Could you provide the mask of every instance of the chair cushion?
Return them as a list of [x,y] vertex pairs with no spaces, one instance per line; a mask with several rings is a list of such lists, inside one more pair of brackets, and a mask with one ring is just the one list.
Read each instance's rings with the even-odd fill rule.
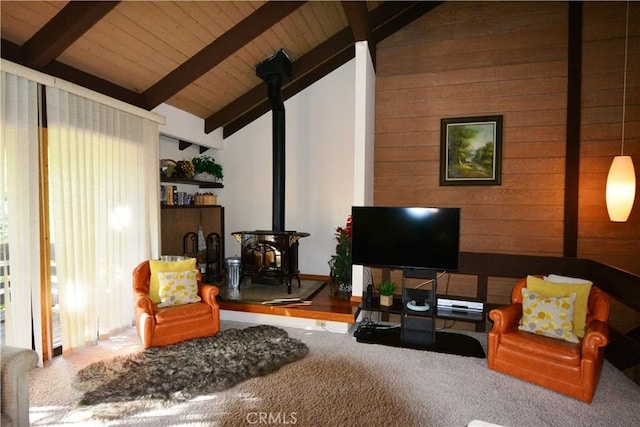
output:
[[159,295],[162,302],[157,306],[164,307],[181,305],[202,301],[198,294],[197,271],[196,269],[183,272],[157,272],[159,281]]
[[178,261],[149,260],[150,272],[149,297],[156,304],[160,303],[161,301],[159,294],[159,281],[157,273],[162,272],[180,272],[192,270],[196,268],[196,258],[187,258],[189,259]]
[[533,334],[515,329],[508,331],[500,335],[500,346],[504,346],[515,350],[520,353],[525,353],[537,357],[541,357],[556,361],[569,366],[579,366],[581,359],[581,344],[566,341]]
[[556,297],[544,297],[526,288],[522,288],[522,316],[518,328],[524,331],[576,343],[580,342],[574,332],[574,305],[576,294],[572,293],[568,295]]
[[527,288],[532,291],[540,295],[547,297],[556,297],[568,295],[572,293],[576,294],[574,313],[574,332],[580,338],[584,337],[584,333],[588,308],[588,300],[591,287],[590,283],[581,284],[575,283],[558,283],[548,282],[542,279],[532,276],[527,276]]
[[158,307],[155,317],[157,325],[158,324],[177,322],[200,317],[205,318],[212,314],[212,308],[210,305],[200,302],[201,303],[196,303],[167,307]]

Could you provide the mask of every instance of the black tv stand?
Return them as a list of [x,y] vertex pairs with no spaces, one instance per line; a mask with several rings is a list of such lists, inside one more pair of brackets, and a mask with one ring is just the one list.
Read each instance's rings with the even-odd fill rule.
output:
[[[429,270],[403,270],[402,287],[402,301],[397,301],[390,307],[380,306],[377,299],[371,304],[367,304],[364,300],[356,312],[356,319],[361,311],[374,311],[391,314],[399,314],[401,318],[400,327],[390,328],[381,328],[374,325],[362,325],[353,333],[358,342],[378,344],[466,356],[482,358],[486,356],[481,344],[474,338],[467,335],[449,332],[436,331],[436,318],[469,320],[469,313],[447,310],[439,315],[437,305],[437,272]],[[404,285],[407,277],[431,280],[433,284],[430,289],[408,288]],[[418,311],[407,308],[407,303],[413,301],[429,304],[429,310]],[[473,313],[478,321],[483,321],[485,313]]]
[[435,332],[436,337],[434,343],[430,345],[408,344],[403,344],[401,340],[401,327],[381,329],[370,332],[360,333],[357,330],[354,334],[357,341],[363,343],[387,345],[395,347],[408,348],[464,356],[482,358],[486,357],[484,350],[478,341],[472,337],[462,334],[438,331]]

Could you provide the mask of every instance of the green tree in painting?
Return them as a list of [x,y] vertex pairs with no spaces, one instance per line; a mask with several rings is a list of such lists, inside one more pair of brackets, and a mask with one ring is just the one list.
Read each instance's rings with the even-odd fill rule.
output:
[[449,175],[455,177],[461,177],[466,176],[464,167],[466,160],[469,156],[471,148],[471,142],[477,134],[478,131],[468,126],[450,126],[448,130],[448,153]]
[[491,177],[493,168],[494,148],[494,143],[490,141],[485,142],[477,141],[482,134],[479,125],[458,125],[456,126],[450,126],[448,130],[448,176],[455,178],[484,178]]
[[478,149],[474,157],[474,163],[481,165],[491,170],[493,161],[494,153],[494,144],[488,141],[486,144]]
[[448,138],[449,146],[448,144],[449,165],[453,166],[456,164],[463,164],[468,156],[471,144],[471,140],[476,136],[477,131],[471,127],[467,126],[450,126],[448,133]]

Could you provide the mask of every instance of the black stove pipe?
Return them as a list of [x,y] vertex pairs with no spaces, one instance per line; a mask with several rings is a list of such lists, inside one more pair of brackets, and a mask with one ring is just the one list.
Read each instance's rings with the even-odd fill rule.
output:
[[286,164],[285,153],[285,113],[284,102],[281,92],[282,84],[289,80],[291,75],[291,63],[284,50],[280,50],[263,62],[257,65],[255,74],[266,82],[268,91],[268,97],[272,110],[272,165],[273,169],[272,176],[272,231],[285,231],[285,168]]

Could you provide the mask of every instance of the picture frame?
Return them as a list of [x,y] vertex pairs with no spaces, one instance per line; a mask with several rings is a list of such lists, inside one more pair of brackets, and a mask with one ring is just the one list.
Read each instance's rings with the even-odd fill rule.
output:
[[502,135],[503,115],[486,116],[453,118],[441,118],[440,186],[462,185],[501,185],[502,141]]

